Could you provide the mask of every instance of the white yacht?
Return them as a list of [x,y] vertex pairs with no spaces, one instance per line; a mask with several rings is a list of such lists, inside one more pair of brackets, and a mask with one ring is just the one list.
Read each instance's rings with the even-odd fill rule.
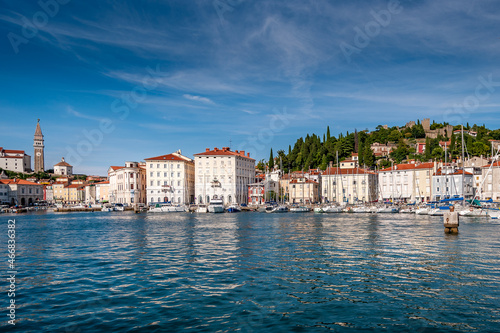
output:
[[208,212],[211,213],[222,213],[224,212],[224,208],[223,201],[220,199],[212,199],[208,207]]
[[196,209],[196,213],[207,213],[208,211],[207,205],[203,204],[199,204]]
[[182,212],[186,211],[186,208],[182,205],[174,205],[166,203],[164,204],[157,204],[153,207],[150,208],[148,212],[155,213],[165,213],[178,212]]
[[105,204],[101,209],[101,211],[106,212],[112,212],[114,210],[112,205],[108,204]]
[[399,209],[398,207],[394,207],[386,206],[377,209],[377,213],[399,213]]
[[488,216],[489,214],[488,210],[480,208],[476,208],[470,207],[471,208],[466,208],[460,211],[459,210],[459,215],[462,216],[477,217],[484,216]]
[[124,205],[121,203],[115,203],[114,208],[115,211],[124,211],[125,209]]
[[323,208],[324,213],[341,213],[342,211],[342,207],[338,206],[334,206],[333,205]]
[[292,207],[290,208],[290,212],[300,213],[301,212],[310,212],[311,210],[311,208],[304,206],[299,206],[295,207]]

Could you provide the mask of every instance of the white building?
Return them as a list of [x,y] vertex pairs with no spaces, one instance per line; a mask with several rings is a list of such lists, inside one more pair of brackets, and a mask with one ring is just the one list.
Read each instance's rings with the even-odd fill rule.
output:
[[237,203],[247,203],[247,185],[254,182],[255,176],[255,160],[251,158],[249,152],[246,156],[244,151],[231,151],[227,146],[221,149],[215,148],[211,151],[208,147],[205,152],[194,155],[195,159],[195,203],[209,203],[212,198],[223,199],[224,204]]
[[500,162],[496,162],[492,164],[494,165],[489,164],[482,166],[482,177],[484,180],[483,186],[480,190],[480,199],[486,200],[491,199],[495,201],[500,201]]
[[432,178],[432,197],[434,201],[438,201],[444,199],[464,197],[467,199],[472,199],[474,195],[473,184],[473,174],[450,166],[438,169]]
[[[7,194],[7,201],[11,206],[16,205],[26,206],[30,206],[39,201],[43,200],[43,185],[35,183],[20,179],[1,179],[0,184],[3,184],[2,189],[4,194],[8,186]],[[5,194],[1,197],[5,199]]]
[[150,205],[152,203],[169,202],[179,204],[188,204],[194,202],[195,184],[195,167],[193,159],[183,156],[180,150],[174,153],[145,159],[146,163],[146,180],[147,185],[146,189],[147,201]]
[[341,168],[334,167],[330,167],[321,175],[321,193],[320,198],[322,202],[335,202],[339,203],[344,202],[352,204],[373,201],[377,199],[377,174],[368,170],[355,167],[351,167],[351,161],[347,161]]
[[379,191],[379,200],[390,200],[408,202],[426,202],[432,200],[432,176],[436,170],[436,166],[435,162],[423,163],[416,163],[398,164],[388,168],[380,170],[378,175]]
[[124,167],[120,166],[112,166],[108,169],[108,173],[110,185],[110,192],[109,194],[111,203],[126,203],[131,205],[138,203],[146,203],[146,193],[145,195],[146,187],[146,169],[144,163],[132,162],[126,162]]
[[0,146],[0,168],[7,170],[16,172],[21,173],[26,173],[31,171],[31,157],[24,152],[26,151],[20,150],[7,150]]
[[69,163],[65,162],[65,160],[63,156],[60,162],[54,165],[54,174],[57,175],[72,176],[73,174],[73,168]]

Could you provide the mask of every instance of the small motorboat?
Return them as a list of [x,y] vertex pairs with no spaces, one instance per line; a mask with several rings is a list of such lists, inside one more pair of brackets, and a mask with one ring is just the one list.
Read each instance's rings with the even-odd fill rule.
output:
[[227,208],[227,212],[230,213],[241,212],[241,208],[237,205],[231,205]]

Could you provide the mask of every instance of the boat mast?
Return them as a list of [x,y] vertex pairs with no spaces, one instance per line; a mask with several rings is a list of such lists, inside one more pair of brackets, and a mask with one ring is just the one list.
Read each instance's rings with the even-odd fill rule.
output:
[[461,126],[461,132],[462,150],[462,195],[463,197],[462,206],[465,207],[465,194],[464,190],[465,174],[464,152],[464,140],[463,123]]

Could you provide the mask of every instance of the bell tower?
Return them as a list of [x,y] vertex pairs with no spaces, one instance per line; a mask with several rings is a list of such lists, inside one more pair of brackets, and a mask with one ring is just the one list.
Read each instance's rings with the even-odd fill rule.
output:
[[44,141],[42,132],[39,123],[40,119],[38,119],[36,129],[34,136],[34,152],[35,156],[34,163],[34,171],[37,172],[43,172],[44,170]]

